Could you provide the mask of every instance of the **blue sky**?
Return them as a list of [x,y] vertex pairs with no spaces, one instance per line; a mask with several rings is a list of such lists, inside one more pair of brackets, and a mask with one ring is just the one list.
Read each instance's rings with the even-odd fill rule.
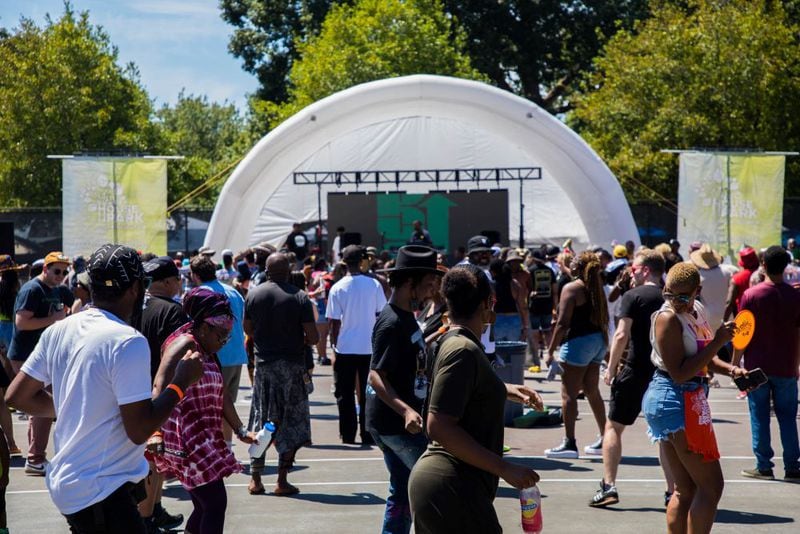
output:
[[[120,64],[134,62],[139,69],[142,83],[159,108],[163,103],[174,104],[182,87],[190,94],[207,95],[210,100],[220,102],[227,100],[235,104],[243,112],[246,108],[246,94],[253,92],[258,85],[255,77],[243,71],[239,60],[228,53],[227,44],[234,28],[221,20],[216,0],[70,0],[75,12],[89,10],[92,24],[102,26],[109,35],[112,43],[118,47]],[[21,15],[31,19],[42,26],[47,12],[56,20],[63,12],[63,0],[0,0],[0,26],[8,28],[16,27]]]

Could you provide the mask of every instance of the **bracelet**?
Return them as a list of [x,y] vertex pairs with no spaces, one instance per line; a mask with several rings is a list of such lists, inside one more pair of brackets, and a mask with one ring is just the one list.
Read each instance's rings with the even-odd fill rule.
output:
[[733,366],[730,371],[730,373],[729,373],[731,378],[734,378],[734,376],[737,368],[738,369],[740,368],[736,366]]
[[163,437],[162,431],[158,430],[154,432],[153,432],[151,436],[151,438],[156,437]]
[[236,430],[236,434],[240,439],[244,439],[247,435],[247,428],[244,426],[246,425],[242,425]]
[[166,389],[169,389],[175,392],[178,396],[178,402],[182,401],[186,395],[180,387],[173,383],[172,383],[168,385]]

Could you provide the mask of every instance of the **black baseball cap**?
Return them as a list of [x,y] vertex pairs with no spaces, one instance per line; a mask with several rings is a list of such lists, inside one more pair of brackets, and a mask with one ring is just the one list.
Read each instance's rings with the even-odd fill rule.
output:
[[476,252],[487,252],[491,251],[491,245],[488,237],[481,235],[477,235],[472,237],[468,240],[467,249],[467,253],[470,254]]
[[368,258],[367,254],[366,249],[358,245],[349,245],[342,250],[342,259],[344,262],[349,264],[358,263],[363,259]]
[[154,282],[174,277],[180,277],[180,271],[171,258],[167,256],[161,256],[144,263],[143,266],[146,276],[150,277]]
[[137,281],[146,279],[146,275],[138,252],[134,248],[116,244],[105,244],[96,250],[88,260],[87,269],[93,287],[106,287],[124,290],[129,288]]

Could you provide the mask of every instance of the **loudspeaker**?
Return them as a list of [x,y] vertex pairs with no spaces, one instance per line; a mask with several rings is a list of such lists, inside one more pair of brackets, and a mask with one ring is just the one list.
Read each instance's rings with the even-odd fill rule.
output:
[[0,254],[9,254],[13,257],[15,252],[14,233],[14,222],[0,222]]
[[352,245],[361,245],[362,238],[361,233],[355,232],[345,232],[342,237],[341,242],[341,247],[342,249],[347,246]]
[[496,243],[501,243],[501,236],[500,232],[493,230],[482,230],[479,234],[486,236],[489,240],[490,244],[493,245]]

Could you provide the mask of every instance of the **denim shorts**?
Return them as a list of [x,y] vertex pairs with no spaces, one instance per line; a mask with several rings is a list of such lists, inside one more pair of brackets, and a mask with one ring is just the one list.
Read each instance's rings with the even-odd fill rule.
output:
[[669,435],[686,429],[684,393],[694,391],[702,387],[706,388],[707,394],[707,386],[696,382],[687,382],[679,384],[657,372],[653,377],[642,401],[642,411],[648,425],[647,433],[652,442],[663,441],[668,441]]
[[530,325],[533,330],[538,330],[547,331],[551,330],[552,318],[552,313],[538,315],[531,313],[530,318]]
[[10,346],[14,328],[12,321],[0,321],[0,348],[2,348],[7,352]]
[[600,364],[604,359],[607,349],[602,333],[594,333],[570,339],[562,344],[558,360],[560,362],[579,367],[585,367],[590,364]]

